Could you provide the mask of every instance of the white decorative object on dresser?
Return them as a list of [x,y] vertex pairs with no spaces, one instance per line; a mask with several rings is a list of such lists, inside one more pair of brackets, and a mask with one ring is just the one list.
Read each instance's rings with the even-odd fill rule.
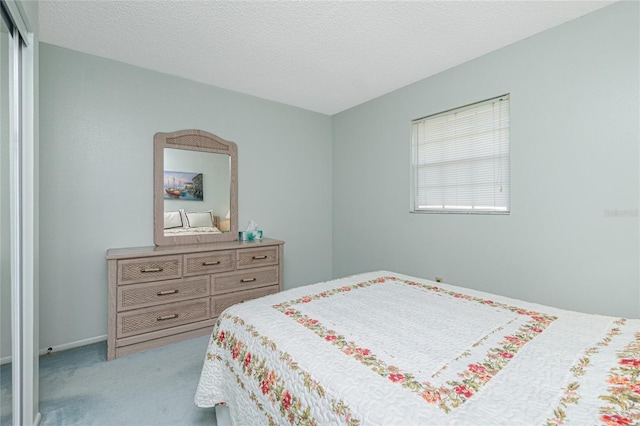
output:
[[211,333],[215,320],[222,311],[233,304],[278,292],[283,290],[284,241],[264,239],[244,242],[236,241],[202,244],[114,249],[107,250],[108,274],[108,360],[132,353],[194,337]]

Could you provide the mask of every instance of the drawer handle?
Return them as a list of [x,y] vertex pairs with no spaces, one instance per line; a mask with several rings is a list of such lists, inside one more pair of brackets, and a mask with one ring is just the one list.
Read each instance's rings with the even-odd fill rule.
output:
[[202,262],[202,265],[205,266],[219,265],[221,263],[220,261],[210,262],[204,261],[206,262]]
[[256,278],[249,278],[245,279],[241,279],[240,281],[243,283],[247,282],[251,282],[256,281]]
[[252,259],[256,260],[260,260],[265,259],[269,256],[263,255],[259,256],[253,256]]
[[169,315],[161,316],[157,317],[157,321],[163,321],[178,318],[179,314],[171,314],[173,315]]
[[177,289],[173,289],[175,290],[171,290],[161,291],[157,292],[157,296],[162,296],[174,294],[176,294],[180,291]]
[[164,271],[162,267],[150,267],[152,268],[147,268],[141,269],[141,273],[147,273],[160,272]]

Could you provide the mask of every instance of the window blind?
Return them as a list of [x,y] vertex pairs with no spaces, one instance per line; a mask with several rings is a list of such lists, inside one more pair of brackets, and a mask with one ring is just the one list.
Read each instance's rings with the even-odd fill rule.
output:
[[413,211],[422,212],[509,213],[510,206],[510,95],[506,95],[412,121],[413,183]]

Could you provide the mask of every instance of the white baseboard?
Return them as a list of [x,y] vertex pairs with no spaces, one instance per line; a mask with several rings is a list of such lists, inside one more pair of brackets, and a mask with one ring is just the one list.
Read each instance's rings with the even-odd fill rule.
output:
[[[107,340],[107,335],[103,335],[81,340],[51,347],[54,352],[70,349],[102,341]],[[0,365],[12,362],[12,356],[8,356],[0,359]],[[48,347],[39,349],[39,355],[43,355],[48,353]]]
[[[51,352],[56,352],[83,346],[98,342],[107,340],[107,335],[101,335],[103,336],[98,336],[91,338],[81,340],[50,347],[54,350]],[[39,349],[39,355],[43,355],[48,353],[49,347]]]

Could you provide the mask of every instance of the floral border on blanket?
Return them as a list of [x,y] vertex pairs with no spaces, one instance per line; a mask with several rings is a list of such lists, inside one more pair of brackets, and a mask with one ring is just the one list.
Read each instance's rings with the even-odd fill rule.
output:
[[295,371],[303,378],[304,386],[308,392],[317,394],[317,396],[328,401],[332,412],[344,420],[347,425],[356,426],[360,425],[360,420],[354,418],[348,406],[341,400],[328,398],[324,388],[314,380],[309,373],[301,369],[288,353],[278,350],[276,344],[266,337],[259,334],[253,325],[247,325],[243,319],[223,312],[216,326],[216,331],[212,336],[212,341],[217,347],[231,354],[231,360],[223,360],[219,354],[206,353],[209,361],[215,358],[218,362],[223,362],[234,375],[238,384],[249,393],[250,398],[267,418],[269,426],[279,424],[266,410],[256,394],[252,391],[247,390],[239,374],[239,370],[247,377],[253,380],[264,397],[268,399],[272,405],[289,424],[315,426],[319,424],[311,415],[311,408],[291,390],[287,388],[285,380],[273,370],[266,367],[266,359],[251,353],[248,346],[232,332],[222,328],[222,318],[232,321],[234,325],[244,327],[247,332],[265,348],[277,353],[277,358],[285,362],[290,369]]
[[[389,276],[381,277],[351,285],[347,285],[274,305],[272,307],[313,332],[327,342],[336,346],[344,353],[369,367],[376,373],[420,395],[427,403],[436,405],[446,413],[466,402],[507,365],[509,362],[524,345],[542,333],[557,317],[512,306],[448,290],[427,284]],[[419,382],[412,373],[387,364],[369,349],[351,341],[347,341],[345,337],[327,328],[317,320],[300,312],[294,306],[330,297],[339,294],[386,283],[389,280],[443,295],[475,302],[490,307],[504,309],[529,318],[515,333],[506,336],[499,342],[497,347],[491,347],[482,360],[468,364],[467,369],[457,373],[459,380],[448,380],[445,385],[435,386],[428,382]]]
[[[621,334],[620,327],[613,327],[600,342],[585,350],[583,354],[570,371],[575,380],[569,383],[563,390],[564,395],[560,400],[558,405],[553,412],[553,417],[548,418],[545,424],[549,426],[566,424],[567,418],[566,409],[571,405],[577,405],[581,397],[579,391],[581,384],[581,379],[586,373],[587,368],[592,367],[591,359],[594,355],[598,354],[602,348],[609,346],[614,337]],[[626,323],[626,319],[620,318],[613,323],[618,326],[622,326]],[[630,423],[607,423],[604,418],[604,415],[602,419],[607,424],[628,424]]]
[[610,404],[600,408],[601,415],[600,420],[607,425],[637,425],[640,421],[640,333],[635,333],[635,339],[628,344],[623,350],[617,352],[618,366],[610,368],[609,377],[607,381],[611,386],[607,387],[608,395],[603,395],[598,397]]

